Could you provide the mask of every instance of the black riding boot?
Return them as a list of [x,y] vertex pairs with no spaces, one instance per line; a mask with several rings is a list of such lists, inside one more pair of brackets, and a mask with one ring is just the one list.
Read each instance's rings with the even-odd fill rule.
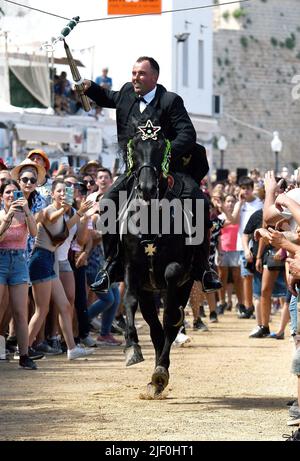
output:
[[202,285],[203,292],[214,292],[223,287],[219,279],[218,275],[215,270],[213,270],[209,264],[208,258],[209,248],[209,242],[206,238],[201,245],[196,246],[194,252],[193,269],[192,273],[194,280],[201,281]]
[[97,275],[97,280],[90,286],[91,290],[97,293],[107,293],[112,283],[116,281],[118,277],[120,270],[120,262],[119,247],[118,243],[119,239],[118,235],[110,234],[104,234],[103,237],[104,254],[105,252],[106,262],[104,268],[99,271]]

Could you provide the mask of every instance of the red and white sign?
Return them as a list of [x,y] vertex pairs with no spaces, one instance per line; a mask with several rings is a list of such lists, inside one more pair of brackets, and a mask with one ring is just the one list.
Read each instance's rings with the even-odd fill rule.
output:
[[162,0],[108,0],[108,15],[116,15],[147,14],[145,13],[152,14],[150,13],[156,14],[160,14],[162,10]]

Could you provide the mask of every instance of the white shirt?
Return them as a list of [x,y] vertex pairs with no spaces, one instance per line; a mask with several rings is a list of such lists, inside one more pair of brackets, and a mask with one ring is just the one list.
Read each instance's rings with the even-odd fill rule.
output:
[[256,199],[250,202],[245,202],[242,206],[240,212],[240,218],[239,229],[237,239],[237,251],[243,251],[242,238],[243,232],[251,215],[256,211],[263,208],[263,202],[258,198],[254,198]]
[[145,103],[144,101],[140,101],[140,112],[142,113],[150,102],[155,98],[155,94],[156,94],[157,87],[155,87],[155,88],[145,95],[144,94],[143,99],[147,102]]

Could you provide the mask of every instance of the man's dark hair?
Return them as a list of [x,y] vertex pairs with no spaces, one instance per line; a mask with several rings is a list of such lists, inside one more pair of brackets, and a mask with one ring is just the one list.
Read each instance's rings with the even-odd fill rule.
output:
[[62,184],[65,185],[64,179],[55,179],[52,184],[51,189],[51,190],[53,193],[55,189],[58,184]]
[[97,172],[97,177],[99,172],[104,172],[108,173],[108,174],[110,177],[110,179],[113,179],[112,175],[112,171],[111,173],[110,169],[103,167],[102,167],[98,169]]
[[238,185],[241,187],[250,187],[254,188],[254,181],[250,178],[247,176],[242,176],[239,180]]
[[152,69],[159,75],[160,71],[160,69],[159,65],[155,59],[151,57],[146,56],[142,56],[138,58],[136,62],[140,63],[144,61],[148,61],[149,62]]

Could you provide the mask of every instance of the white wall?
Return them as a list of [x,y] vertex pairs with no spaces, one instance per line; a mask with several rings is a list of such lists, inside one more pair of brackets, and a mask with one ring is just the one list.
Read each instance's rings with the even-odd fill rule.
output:
[[[212,66],[213,62],[212,55],[213,36],[212,33],[212,8],[205,8],[207,9],[194,10],[173,14],[174,25],[173,34],[190,33],[188,40],[189,66],[188,72],[189,78],[187,87],[182,86],[182,68],[184,43],[175,44],[173,49],[174,61],[174,66],[176,69],[176,47],[178,46],[178,67],[179,71],[178,80],[178,92],[183,98],[188,111],[196,115],[201,115],[212,116],[212,88],[213,82],[212,75],[213,71]],[[198,40],[204,40],[204,88],[199,90],[198,86]],[[202,0],[196,2],[193,0],[184,0],[184,6],[186,8],[204,5],[210,3]],[[174,0],[174,8],[182,8],[182,1],[178,0]]]
[[[190,32],[189,43],[189,73],[190,79],[188,88],[183,87],[178,78],[178,92],[184,99],[187,109],[192,113],[198,115],[211,115],[212,95],[212,8],[132,18],[111,19],[97,22],[83,23],[76,26],[67,39],[70,48],[75,50],[74,57],[81,59],[88,66],[81,72],[83,77],[91,78],[91,62],[92,54],[88,50],[80,56],[79,50],[95,46],[93,73],[95,77],[100,74],[103,67],[109,67],[109,74],[113,80],[113,89],[119,89],[125,82],[130,81],[132,66],[138,56],[143,55],[153,56],[159,63],[161,68],[160,82],[169,90],[175,91],[176,83],[176,40],[173,36],[177,33]],[[58,35],[68,21],[35,12],[20,19],[18,26],[12,24],[10,36],[13,43],[19,42],[22,50],[26,42],[34,41],[41,43]],[[80,16],[81,20],[107,17],[107,0],[89,0],[85,2],[78,0],[63,2],[59,0],[29,0],[30,5],[56,14],[67,17]],[[197,65],[198,43],[199,38],[205,38],[205,86],[203,90],[198,89]],[[162,6],[163,10],[179,9],[209,4],[206,0],[162,0]],[[55,53],[55,57],[65,56],[63,45],[58,43]],[[180,69],[182,54],[182,44],[178,45]],[[200,24],[206,26],[201,33]],[[188,20],[191,24],[185,25]]]

